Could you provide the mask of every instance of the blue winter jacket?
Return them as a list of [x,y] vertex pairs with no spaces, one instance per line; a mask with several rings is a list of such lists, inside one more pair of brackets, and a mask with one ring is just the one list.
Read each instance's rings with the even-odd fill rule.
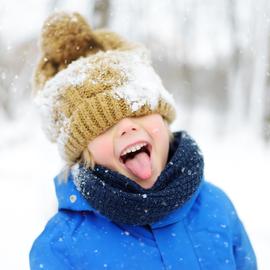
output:
[[192,198],[181,207],[154,224],[146,226],[135,226],[119,224],[115,224],[97,212],[91,207],[76,189],[70,175],[67,183],[59,183],[56,176],[55,183],[57,196],[59,203],[59,211],[48,223],[45,229],[33,244],[30,254],[30,264],[32,270],[42,269],[51,270],[68,270],[72,269],[81,270],[117,269],[140,270],[159,270],[163,269],[192,270],[216,270],[235,269],[252,270],[257,269],[255,255],[245,230],[231,202],[223,191],[211,184],[203,181],[199,188]]

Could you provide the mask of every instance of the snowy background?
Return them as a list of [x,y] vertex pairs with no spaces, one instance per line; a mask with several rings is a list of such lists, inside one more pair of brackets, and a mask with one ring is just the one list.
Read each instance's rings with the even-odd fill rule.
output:
[[33,241],[42,230],[50,217],[55,213],[57,206],[52,178],[58,173],[62,165],[55,146],[49,143],[42,132],[37,114],[31,102],[31,78],[38,51],[37,41],[42,22],[54,10],[76,10],[82,13],[95,28],[107,26],[128,38],[145,43],[151,51],[155,68],[163,79],[165,87],[176,97],[178,109],[178,118],[172,126],[172,130],[185,129],[197,140],[204,154],[206,166],[205,170],[206,178],[223,189],[233,201],[249,235],[256,253],[260,270],[270,270],[270,219],[269,212],[270,198],[269,194],[270,168],[270,37],[270,4],[268,0],[206,0],[202,1],[194,0],[171,1],[167,0],[131,1],[122,0],[74,1],[40,0],[0,0],[0,182],[1,186],[0,207],[1,216],[0,239],[0,269],[28,269],[28,254]]

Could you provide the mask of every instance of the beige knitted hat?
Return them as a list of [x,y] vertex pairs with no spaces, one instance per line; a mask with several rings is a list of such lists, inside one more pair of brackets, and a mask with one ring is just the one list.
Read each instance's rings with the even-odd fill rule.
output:
[[45,21],[42,31],[40,47],[41,47],[41,56],[34,75],[34,87],[35,101],[41,113],[43,128],[51,141],[57,143],[62,158],[68,162],[76,162],[80,157],[82,152],[87,146],[90,141],[122,119],[126,117],[147,115],[153,113],[159,113],[170,123],[175,119],[174,101],[171,95],[165,90],[159,77],[152,68],[148,51],[143,45],[129,42],[116,34],[105,30],[97,30],[93,31],[82,16],[77,13],[70,14],[61,12],[53,14]]

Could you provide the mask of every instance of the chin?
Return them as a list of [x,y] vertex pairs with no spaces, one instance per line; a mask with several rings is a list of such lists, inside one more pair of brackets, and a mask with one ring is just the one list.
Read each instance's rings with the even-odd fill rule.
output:
[[143,188],[145,189],[149,189],[152,188],[156,181],[146,180],[141,180],[137,181],[134,181]]

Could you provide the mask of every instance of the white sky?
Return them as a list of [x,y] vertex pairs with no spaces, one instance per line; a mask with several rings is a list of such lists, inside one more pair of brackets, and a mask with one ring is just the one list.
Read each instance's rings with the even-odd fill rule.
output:
[[[17,41],[29,38],[38,34],[43,23],[49,12],[48,7],[48,0],[24,0],[20,1],[16,0],[0,0],[0,36],[4,37],[5,44],[11,44]],[[80,11],[83,15],[86,8],[87,0],[82,0],[78,1],[74,0],[65,1],[64,10]],[[63,9],[61,3],[64,1],[59,1],[59,9]]]

